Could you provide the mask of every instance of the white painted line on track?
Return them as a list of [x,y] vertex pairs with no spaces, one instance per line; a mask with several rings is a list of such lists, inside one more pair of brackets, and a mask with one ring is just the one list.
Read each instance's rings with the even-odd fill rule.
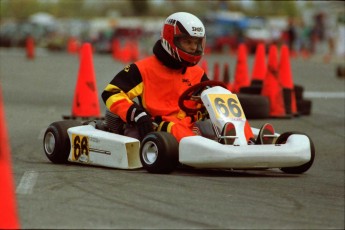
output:
[[26,171],[23,175],[21,179],[19,184],[16,189],[16,194],[28,195],[32,193],[37,180],[38,176],[39,173],[35,171]]
[[308,92],[308,91],[304,93],[304,97],[309,98],[317,98],[332,99],[330,98],[339,99],[345,99],[345,92],[314,92],[312,91]]

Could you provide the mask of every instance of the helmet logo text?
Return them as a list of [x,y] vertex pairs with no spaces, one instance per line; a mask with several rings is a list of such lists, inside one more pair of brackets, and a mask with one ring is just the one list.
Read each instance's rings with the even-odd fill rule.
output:
[[193,31],[199,32],[203,32],[203,28],[201,27],[192,27],[192,31],[195,32]]

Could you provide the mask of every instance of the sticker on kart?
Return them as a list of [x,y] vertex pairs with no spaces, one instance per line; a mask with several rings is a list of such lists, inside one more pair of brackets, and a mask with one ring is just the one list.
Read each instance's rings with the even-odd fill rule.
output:
[[239,101],[236,94],[211,94],[207,96],[210,98],[211,105],[212,107],[215,112],[217,120],[219,118],[229,118],[234,119],[241,120],[245,119],[245,116],[243,110]]
[[72,161],[89,162],[89,139],[87,136],[72,134],[72,152],[73,150],[72,157]]

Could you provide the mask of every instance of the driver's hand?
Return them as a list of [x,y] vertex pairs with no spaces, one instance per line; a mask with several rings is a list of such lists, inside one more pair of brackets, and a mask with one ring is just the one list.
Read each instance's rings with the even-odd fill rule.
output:
[[136,125],[137,128],[139,133],[140,141],[149,133],[154,131],[151,117],[147,114],[143,108],[138,105],[134,103],[129,109],[127,112],[127,114],[126,118],[128,123],[134,125]]
[[153,126],[153,124],[151,118],[147,115],[140,117],[136,123],[139,132],[140,140],[141,140],[149,133],[154,131]]

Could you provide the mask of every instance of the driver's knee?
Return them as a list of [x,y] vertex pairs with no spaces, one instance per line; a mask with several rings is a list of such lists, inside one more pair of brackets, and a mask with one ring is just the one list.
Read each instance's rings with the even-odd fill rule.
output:
[[191,124],[190,126],[186,126],[176,123],[178,124],[174,124],[171,129],[171,134],[176,138],[179,143],[181,139],[188,136],[194,136],[196,135],[192,130],[193,125]]

